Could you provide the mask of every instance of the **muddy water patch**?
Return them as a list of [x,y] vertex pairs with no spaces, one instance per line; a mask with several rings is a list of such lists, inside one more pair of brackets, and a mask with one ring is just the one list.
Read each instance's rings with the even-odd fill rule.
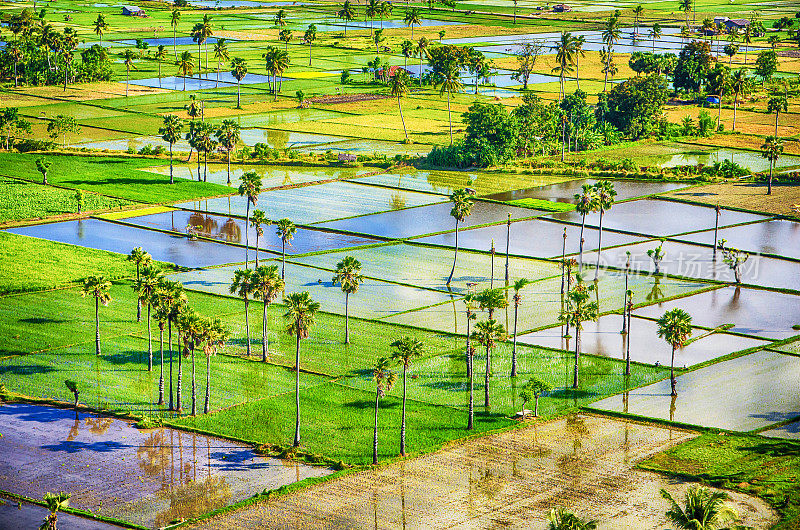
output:
[[191,517],[231,504],[267,489],[273,489],[308,477],[329,475],[331,470],[258,456],[246,445],[166,428],[140,430],[123,421],[91,414],[26,404],[13,404],[0,407],[0,483],[3,489],[34,498],[40,498],[48,491],[65,491],[72,494],[71,505],[103,515],[122,519],[147,526],[164,526],[174,520]]

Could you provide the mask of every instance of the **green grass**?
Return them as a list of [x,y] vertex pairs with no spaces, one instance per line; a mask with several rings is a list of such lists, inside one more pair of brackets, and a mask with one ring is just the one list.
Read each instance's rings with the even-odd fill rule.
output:
[[82,280],[90,275],[103,275],[109,278],[130,277],[135,274],[135,265],[126,261],[125,257],[119,254],[40,239],[0,231],[0,295],[16,292],[34,291],[56,287]]
[[[35,183],[0,177],[0,223],[19,220],[44,218],[66,214],[77,213],[77,202],[74,191],[40,185]],[[133,204],[129,200],[110,198],[98,194],[88,193],[84,195],[84,202],[83,211],[88,212],[97,212],[121,207]]]
[[645,469],[700,481],[718,487],[735,490],[762,498],[771,504],[782,516],[782,521],[774,527],[781,530],[800,528],[800,442],[787,440],[771,439],[748,435],[707,433],[656,455],[638,465]]
[[168,203],[233,193],[232,188],[215,184],[176,179],[175,184],[170,185],[168,176],[140,170],[140,168],[163,164],[163,160],[61,155],[44,155],[0,153],[0,166],[7,169],[0,170],[0,174],[12,170],[15,177],[40,183],[42,177],[36,168],[35,160],[41,156],[52,163],[48,175],[48,182],[68,188],[79,189],[110,196],[148,203]]
[[510,205],[530,208],[541,210],[556,212],[560,212],[571,211],[575,209],[575,205],[570,203],[565,203],[533,198],[524,198],[509,201],[505,201]]

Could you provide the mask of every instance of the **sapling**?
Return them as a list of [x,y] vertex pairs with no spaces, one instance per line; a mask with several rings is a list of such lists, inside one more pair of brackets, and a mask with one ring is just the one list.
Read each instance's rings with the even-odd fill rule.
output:
[[737,249],[730,247],[725,246],[726,239],[719,240],[719,246],[723,256],[723,262],[728,265],[733,272],[736,284],[741,283],[741,267],[749,258],[749,254]]
[[647,251],[647,255],[650,257],[654,264],[654,274],[656,275],[660,274],[660,264],[665,256],[665,254],[662,249],[664,243],[664,239],[661,239],[659,245],[655,248]]
[[77,387],[77,383],[71,380],[65,380],[65,384],[69,391],[73,392],[74,398],[74,405],[76,409],[78,404],[79,398],[79,391]]
[[520,397],[523,401],[522,419],[525,419],[525,404],[532,399],[534,400],[534,417],[538,417],[538,400],[541,394],[551,390],[551,386],[546,382],[536,378],[534,378],[527,382],[521,392]]
[[75,196],[74,195],[77,205],[77,213],[80,215],[82,212],[84,205],[85,198],[84,195],[83,191],[79,189],[79,190],[76,191]]

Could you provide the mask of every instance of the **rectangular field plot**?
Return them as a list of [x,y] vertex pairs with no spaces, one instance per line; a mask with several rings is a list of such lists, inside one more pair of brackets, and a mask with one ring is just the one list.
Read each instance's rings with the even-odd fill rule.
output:
[[[487,197],[495,200],[506,201],[528,198],[542,199],[556,202],[575,203],[574,195],[581,193],[583,185],[592,185],[599,181],[595,179],[579,179],[524,189],[515,189],[490,195]],[[647,181],[623,181],[619,180],[613,182],[615,190],[617,191],[616,200],[623,200],[676,190],[685,187],[685,184]]]
[[[294,258],[294,262],[330,269],[335,268],[336,263],[346,256],[353,256],[363,264],[362,274],[384,280],[445,291],[449,290],[446,284],[452,265],[454,253],[451,249],[445,249],[404,244],[403,243]],[[467,282],[477,283],[476,290],[481,290],[490,286],[492,259],[490,255],[460,251],[450,289],[460,294],[467,291]],[[509,261],[509,278],[519,278],[523,277],[534,280],[552,276],[560,276],[561,270],[557,264],[511,257]],[[494,286],[504,286],[505,270],[505,256],[494,256]]]
[[[447,198],[434,195],[388,189],[345,182],[332,182],[315,185],[262,192],[255,207],[264,211],[269,219],[276,220],[287,217],[299,224],[319,223],[324,221],[405,208],[444,201]],[[179,204],[178,207],[221,214],[232,214],[244,217],[246,213],[247,197],[235,196]]]
[[634,310],[634,315],[658,318],[665,312],[674,308],[683,308],[693,317],[693,324],[712,328],[727,324],[735,324],[729,331],[773,339],[783,339],[799,334],[799,330],[793,330],[792,326],[800,323],[800,297],[794,295],[755,289],[726,287]]
[[[449,215],[452,205],[449,201],[422,207],[389,212],[364,217],[334,221],[321,224],[322,227],[345,231],[378,236],[394,239],[399,239],[445,231],[455,230],[455,220]],[[471,214],[464,222],[459,224],[459,229],[482,224],[506,222],[510,213],[512,219],[530,218],[541,215],[540,211],[481,201],[476,201]],[[441,200],[448,200],[444,196]],[[502,232],[505,234],[505,225]]]
[[[726,246],[736,248],[750,252],[772,254],[800,260],[800,223],[788,220],[777,219],[764,222],[726,228],[718,231],[718,239],[726,239]],[[713,244],[714,231],[686,235],[678,238],[685,241],[709,243]]]
[[[366,171],[362,169],[338,168],[299,168],[275,166],[244,166],[232,163],[231,168],[231,193],[236,193],[239,185],[241,175],[246,171],[255,171],[262,178],[262,189],[285,186],[291,186],[316,182],[349,178]],[[201,165],[200,172],[200,178],[206,178],[210,182],[227,185],[227,167],[223,164],[210,164],[207,173]],[[198,181],[197,164],[174,165],[174,177]],[[169,175],[169,165],[153,167],[146,170],[163,175]]]
[[369,155],[378,154],[393,157],[397,155],[413,156],[423,156],[428,154],[431,150],[431,146],[422,144],[406,144],[384,140],[370,139],[352,139],[354,140],[335,141],[331,143],[321,143],[307,144],[298,146],[298,150],[308,153],[314,153],[318,154],[330,151],[334,153],[340,152],[349,153],[356,155],[360,154]]
[[762,351],[709,366],[677,377],[677,397],[673,400],[670,395],[670,380],[666,379],[649,386],[630,391],[626,407],[618,396],[593,403],[592,408],[627,413],[702,426],[742,431],[749,431],[800,416],[800,396],[796,391],[800,370],[800,358],[774,352]]
[[[564,242],[563,235],[566,228],[566,254],[579,253],[580,226],[536,219],[511,223],[509,252],[514,255],[544,258],[560,258]],[[475,250],[489,251],[493,240],[498,251],[505,251],[507,236],[507,225],[498,225],[459,231],[459,247]],[[602,246],[620,245],[643,241],[643,238],[615,232],[603,231]],[[447,246],[455,246],[455,233],[449,232],[419,239],[419,243],[426,243]],[[584,231],[584,252],[597,248],[599,231],[588,226]],[[591,260],[584,259],[584,263],[593,264]]]
[[193,241],[187,237],[171,235],[151,230],[147,230],[96,219],[88,219],[39,225],[33,225],[8,229],[12,233],[124,254],[128,254],[132,248],[140,246],[147,250],[155,260],[174,264],[184,267],[193,268],[235,262],[242,259],[238,248],[231,246],[205,241]]
[[[581,334],[581,352],[624,361],[627,347],[627,340],[631,340],[630,349],[631,360],[636,362],[669,366],[671,353],[671,347],[657,335],[657,324],[652,320],[633,318],[626,334],[621,334],[622,322],[622,315],[604,315],[594,322],[584,322]],[[679,366],[690,366],[745,349],[768,345],[768,341],[721,333],[713,333],[697,340],[676,351],[675,363]],[[574,328],[570,329],[571,338],[563,338],[566,330],[562,325],[519,336],[518,342],[574,351],[575,332]],[[699,337],[708,333],[708,331],[694,328],[692,338]]]
[[[661,237],[695,231],[713,229],[716,216],[714,208],[660,200],[643,199],[616,204],[603,215],[603,227],[635,233]],[[720,226],[769,219],[765,216],[728,210],[720,217]],[[554,219],[581,223],[581,215],[576,212],[551,214]],[[599,226],[599,213],[592,213],[586,216],[586,223],[591,226]]]
[[[245,245],[245,219],[228,217],[183,210],[175,210],[168,212],[124,219],[125,223],[161,230],[173,231],[215,239],[229,243]],[[377,243],[377,240],[302,228],[298,228],[292,241],[286,245],[286,254],[297,254],[322,251]],[[258,248],[280,254],[282,247],[282,241],[272,226],[267,226],[258,241]],[[247,231],[250,247],[250,258],[254,260],[254,249],[256,245],[256,230],[251,226]],[[231,262],[245,261],[245,248],[230,249]],[[274,257],[273,253],[266,257]]]

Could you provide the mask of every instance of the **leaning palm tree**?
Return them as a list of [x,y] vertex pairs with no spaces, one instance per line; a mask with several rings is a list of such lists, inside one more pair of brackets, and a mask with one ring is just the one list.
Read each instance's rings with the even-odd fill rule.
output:
[[767,136],[761,147],[762,153],[762,157],[770,161],[769,169],[768,188],[767,194],[771,196],[772,186],[774,163],[778,160],[784,149],[783,143],[776,137],[772,136]]
[[101,352],[100,329],[99,308],[100,304],[107,306],[111,300],[109,292],[111,287],[111,282],[107,280],[102,276],[90,276],[85,279],[81,292],[81,297],[93,296],[95,300],[95,332],[96,355],[100,356]]
[[664,339],[671,347],[671,361],[670,370],[671,396],[677,396],[676,385],[676,381],[674,373],[674,359],[676,349],[683,347],[692,334],[691,317],[687,312],[680,308],[676,308],[666,312],[657,322],[658,328],[658,337]]
[[183,341],[183,349],[182,354],[191,358],[191,415],[196,416],[197,409],[196,405],[197,401],[196,369],[195,358],[195,350],[199,343],[199,338],[202,332],[202,320],[199,315],[195,310],[187,308],[180,316],[177,323],[179,334]]
[[486,320],[477,322],[471,336],[472,340],[476,341],[485,347],[486,354],[485,385],[485,401],[484,406],[488,409],[490,406],[490,400],[489,383],[491,371],[491,362],[490,364],[491,353],[497,342],[505,339],[506,332],[502,324],[493,319]]
[[285,280],[285,270],[286,244],[291,242],[296,232],[297,228],[295,224],[288,218],[284,218],[275,223],[276,229],[276,233],[281,240],[282,244],[282,263],[281,278]]
[[452,93],[459,92],[464,88],[459,78],[460,74],[458,65],[451,63],[440,73],[441,77],[440,96],[446,94],[447,92],[448,114],[450,141],[451,146],[453,143],[453,133],[451,113],[451,101]]
[[423,355],[424,351],[423,343],[417,339],[409,336],[404,336],[399,339],[391,343],[392,355],[392,360],[403,366],[403,392],[401,416],[400,447],[400,456],[406,456],[406,422],[407,370],[415,360],[419,358]]
[[236,57],[231,62],[231,74],[237,81],[237,109],[241,109],[240,85],[242,80],[244,79],[248,72],[247,63],[244,59]]
[[588,286],[584,283],[581,275],[577,274],[575,278],[576,282],[574,288],[567,293],[566,304],[563,315],[563,319],[568,325],[571,324],[575,330],[575,346],[573,380],[573,389],[577,389],[579,380],[579,370],[581,347],[581,332],[583,328],[583,322],[596,320],[598,316],[598,306],[597,302],[590,302],[591,293],[595,290],[595,285]]
[[713,491],[703,486],[696,485],[691,487],[686,491],[683,508],[682,508],[664,488],[660,490],[661,496],[670,503],[670,508],[666,513],[666,518],[678,528],[684,528],[694,530],[715,530],[729,527],[729,523],[735,523],[739,519],[734,509],[723,502],[729,499],[728,494],[722,491]]
[[548,530],[595,530],[597,527],[597,522],[593,520],[585,521],[562,507],[551,509],[548,515]]
[[598,238],[597,265],[595,271],[595,282],[599,278],[600,259],[602,248],[602,239],[603,219],[605,211],[610,210],[614,203],[614,198],[616,195],[616,191],[612,182],[607,180],[598,181],[594,186],[594,191],[596,199],[596,207],[600,214],[599,221]]
[[373,465],[378,464],[378,421],[379,399],[385,396],[386,392],[390,391],[394,384],[396,379],[396,374],[389,369],[389,360],[384,357],[380,357],[377,361],[372,371],[373,379],[376,384],[376,394],[373,439]]
[[285,283],[278,274],[276,265],[258,267],[254,270],[254,274],[252,278],[252,285],[254,290],[253,297],[262,300],[263,304],[262,329],[262,362],[266,362],[269,350],[268,327],[268,307],[285,288]]
[[446,283],[449,287],[453,277],[458,255],[458,229],[459,223],[463,222],[471,213],[474,202],[472,191],[466,188],[454,190],[449,197],[453,205],[449,214],[455,219],[455,236],[454,259],[450,274]]
[[227,46],[226,39],[222,38],[218,38],[215,43],[213,49],[213,55],[217,62],[217,66],[216,87],[220,86],[219,85],[219,80],[221,68],[221,64],[228,61],[230,59],[229,52]]
[[397,98],[398,107],[401,120],[404,129],[404,133],[406,142],[410,141],[409,140],[408,134],[404,118],[401,103],[401,98],[408,94],[408,89],[409,77],[407,71],[404,69],[397,69],[390,81],[390,91],[391,95]]
[[178,69],[178,73],[182,76],[183,80],[183,91],[187,90],[186,89],[186,78],[193,76],[193,58],[192,54],[188,51],[184,51],[181,55],[177,62]]
[[295,364],[296,380],[295,390],[296,410],[296,425],[293,446],[297,448],[300,444],[300,341],[309,336],[310,328],[315,324],[315,316],[320,307],[319,303],[314,301],[307,291],[300,293],[292,293],[286,296],[283,302],[287,309],[284,315],[286,322],[286,332],[296,337],[296,360]]
[[236,146],[241,139],[241,128],[239,123],[232,119],[225,119],[220,126],[216,129],[214,133],[221,148],[226,151],[227,159],[227,185],[231,186],[231,175],[230,171],[231,155]]
[[229,289],[231,294],[235,294],[243,299],[245,308],[246,349],[246,353],[249,358],[251,353],[249,319],[249,305],[250,299],[256,290],[255,285],[258,279],[257,272],[247,269],[237,269],[234,273],[233,279]]
[[514,332],[512,352],[512,364],[511,377],[515,377],[517,374],[517,358],[516,351],[517,353],[518,309],[522,301],[522,297],[520,292],[524,287],[530,283],[530,281],[524,278],[522,278],[513,283],[514,294],[513,298],[514,306]]
[[216,354],[218,350],[230,337],[230,330],[223,326],[219,318],[202,320],[200,327],[200,332],[198,336],[198,341],[201,345],[206,356],[206,387],[204,407],[204,414],[210,413],[211,383],[211,377],[210,364],[211,356]]
[[349,323],[349,296],[357,292],[363,279],[361,272],[361,263],[355,258],[351,256],[347,256],[337,264],[332,282],[334,286],[340,283],[342,292],[345,293],[345,344],[350,344]]
[[152,300],[158,289],[160,279],[163,275],[160,269],[148,263],[142,270],[139,278],[134,285],[134,290],[136,294],[138,304],[147,304],[148,342],[148,371],[152,371],[153,363],[151,322]]
[[129,82],[130,72],[131,68],[136,69],[134,62],[135,54],[130,50],[126,50],[123,54],[123,62],[126,68],[126,89],[125,96],[128,97],[129,91]]
[[596,210],[596,205],[597,199],[594,187],[588,184],[584,184],[582,187],[582,192],[579,194],[575,194],[574,198],[576,202],[576,212],[580,214],[582,218],[579,245],[579,258],[578,262],[579,266],[579,272],[582,272],[582,259],[584,243],[584,232],[586,215]]
[[[136,281],[138,282],[140,278],[141,267],[151,263],[152,259],[151,255],[140,247],[134,247],[126,258],[126,260],[135,263],[136,267]],[[137,322],[141,322],[141,301],[137,299]]]
[[246,211],[246,216],[245,233],[246,239],[245,268],[249,267],[248,259],[249,241],[247,226],[249,226],[250,210],[251,204],[254,208],[257,203],[262,184],[261,177],[254,171],[247,171],[240,178],[240,185],[238,189],[239,196],[247,196]]
[[254,210],[250,223],[256,234],[255,249],[255,267],[258,268],[258,262],[259,240],[260,236],[262,236],[264,232],[264,226],[267,226],[271,224],[270,220],[267,218],[265,213],[261,210]]
[[40,525],[39,530],[57,530],[57,520],[59,510],[68,507],[71,495],[61,491],[59,494],[52,494],[48,492],[44,496],[44,503],[49,512],[41,526]]

